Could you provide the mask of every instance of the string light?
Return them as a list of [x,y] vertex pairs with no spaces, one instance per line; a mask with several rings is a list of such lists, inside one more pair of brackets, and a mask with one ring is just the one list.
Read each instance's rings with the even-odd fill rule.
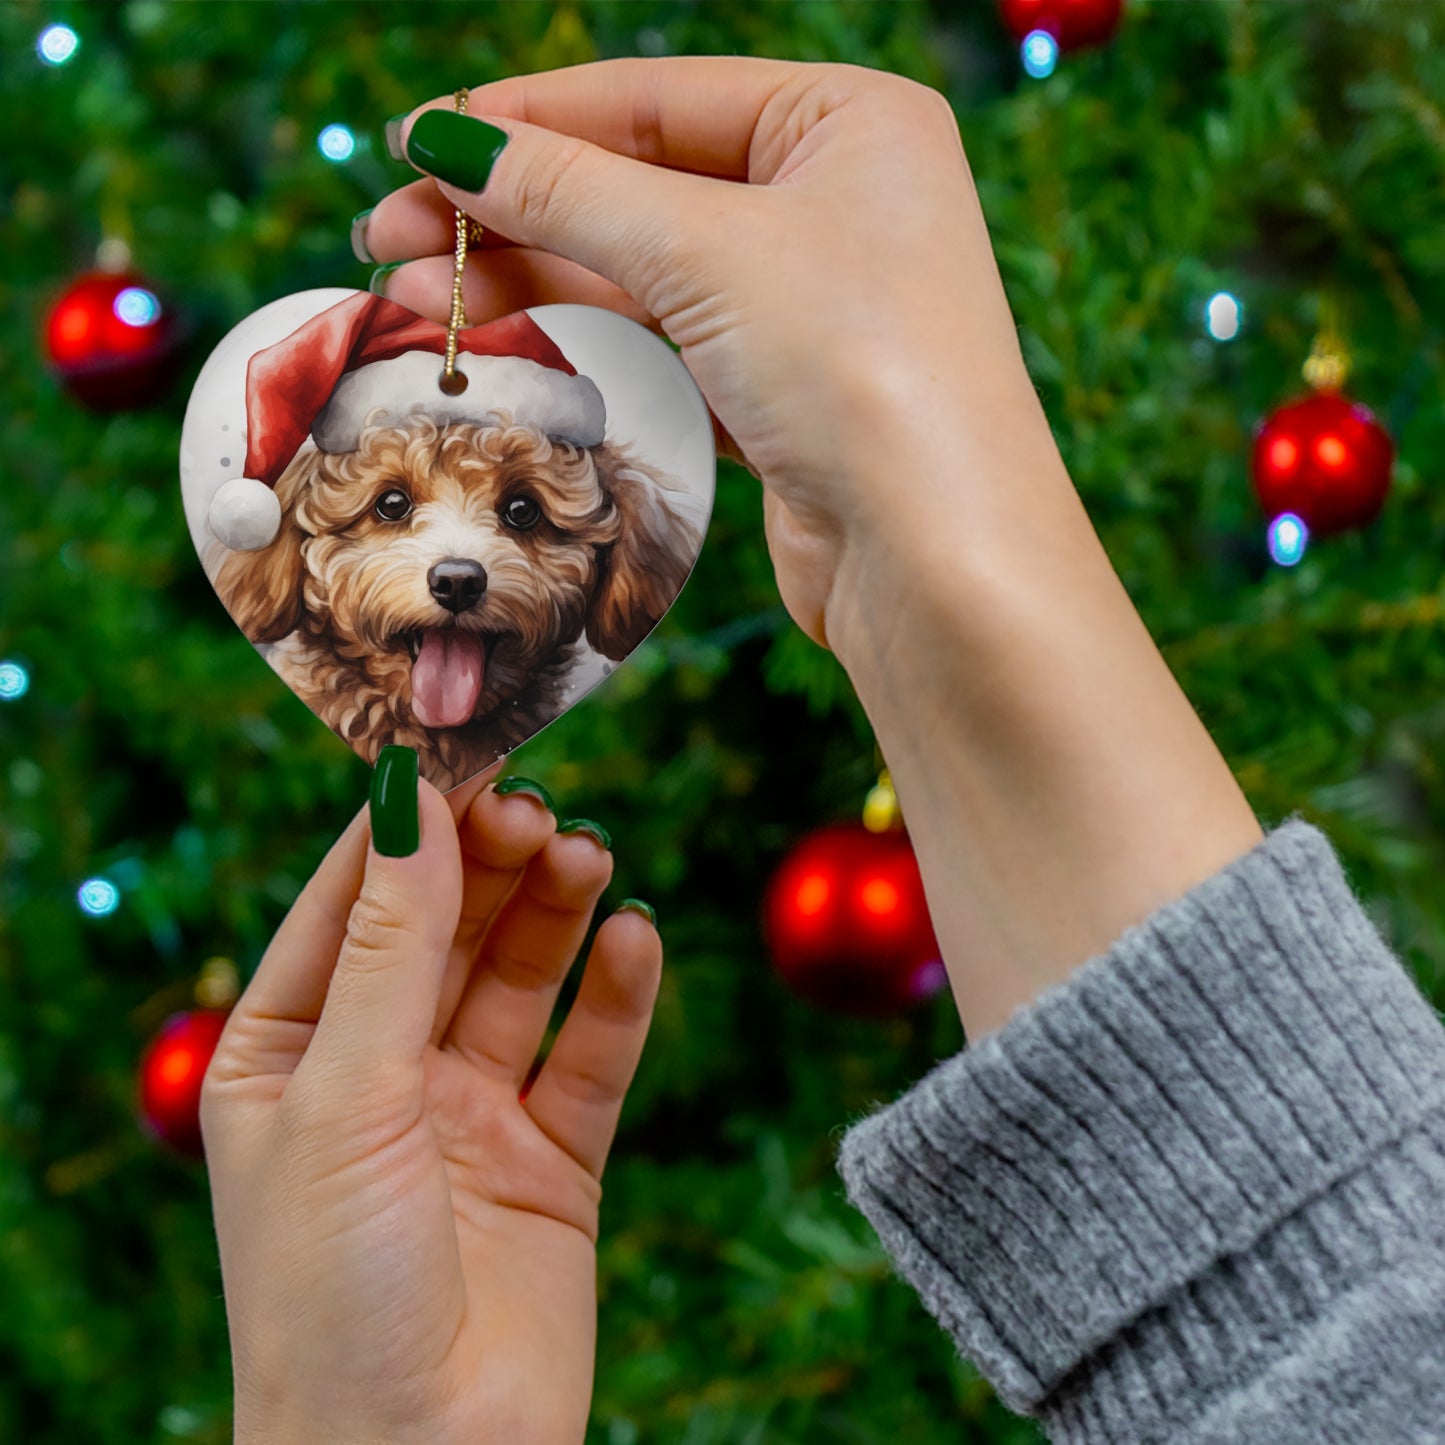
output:
[[1308,528],[1302,519],[1294,513],[1285,512],[1273,519],[1268,528],[1268,549],[1273,562],[1285,567],[1291,567],[1299,563],[1305,552],[1309,537]]
[[1211,297],[1205,308],[1205,326],[1210,336],[1216,341],[1225,342],[1233,339],[1239,334],[1243,321],[1243,307],[1236,297],[1222,290]]
[[1055,71],[1059,55],[1059,45],[1055,37],[1046,30],[1038,29],[1029,33],[1021,44],[1021,55],[1023,67],[1028,75],[1036,79],[1047,78]]
[[7,702],[16,701],[25,695],[29,688],[30,682],[29,673],[23,665],[12,660],[0,661],[0,701]]
[[122,323],[134,327],[143,327],[153,324],[161,315],[161,306],[157,297],[147,289],[139,287],[127,287],[118,294],[113,304],[113,313]]
[[74,30],[63,24],[55,24],[46,28],[40,35],[36,43],[37,54],[44,63],[53,67],[62,66],[72,59],[79,47],[79,38]]
[[105,917],[115,912],[120,903],[121,893],[114,883],[102,877],[86,879],[77,892],[77,900],[82,911],[92,917]]
[[318,149],[325,158],[334,163],[340,163],[350,159],[355,152],[356,142],[353,132],[346,125],[332,124],[326,126],[320,133],[317,140]]

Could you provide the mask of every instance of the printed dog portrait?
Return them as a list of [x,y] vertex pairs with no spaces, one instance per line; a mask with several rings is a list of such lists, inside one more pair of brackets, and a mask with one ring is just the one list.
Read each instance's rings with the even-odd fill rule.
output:
[[273,541],[258,550],[214,549],[207,560],[219,596],[251,642],[268,645],[271,664],[315,713],[371,763],[387,743],[418,748],[423,775],[445,790],[479,771],[557,717],[570,703],[567,679],[584,644],[610,660],[626,658],[672,604],[702,543],[690,497],[627,447],[605,441],[589,448],[555,438],[500,411],[482,423],[446,423],[417,409],[399,420],[367,421],[353,451],[302,450],[274,484],[282,519]]
[[220,600],[274,671],[343,741],[370,764],[389,743],[414,747],[422,777],[447,790],[495,763],[582,699],[639,645],[672,605],[699,554],[715,487],[714,430],[706,402],[679,357],[647,329],[610,311],[566,302],[531,308],[454,332],[384,297],[334,287],[277,299],[244,319],[219,343],[196,380],[181,433],[181,496],[193,541]]

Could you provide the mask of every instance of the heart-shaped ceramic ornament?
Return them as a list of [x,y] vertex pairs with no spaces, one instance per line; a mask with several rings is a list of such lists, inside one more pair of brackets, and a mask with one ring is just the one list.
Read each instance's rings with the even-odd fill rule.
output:
[[650,633],[678,595],[699,554],[715,494],[715,457],[709,411],[689,373],[666,344],[626,317],[580,304],[540,306],[459,332],[456,368],[466,388],[441,389],[447,331],[392,301],[345,289],[321,289],[283,298],[252,314],[222,340],[197,379],[184,421],[179,467],[191,538],[217,594],[248,639],[317,716],[369,763],[389,743],[416,747],[422,775],[444,790],[455,786],[522,744],[586,695]]

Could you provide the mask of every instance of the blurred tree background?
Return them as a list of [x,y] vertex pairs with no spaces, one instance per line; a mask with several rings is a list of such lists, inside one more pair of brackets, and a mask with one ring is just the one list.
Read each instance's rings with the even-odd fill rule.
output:
[[[287,904],[367,792],[367,769],[287,692],[214,600],[183,526],[175,459],[188,384],[219,336],[257,305],[307,287],[368,282],[346,244],[350,216],[411,176],[380,144],[384,118],[460,85],[609,55],[732,52],[887,67],[938,87],[954,102],[1032,370],[1079,488],[1135,601],[1267,823],[1298,810],[1330,831],[1380,923],[1438,1001],[1445,996],[1442,584],[1445,502],[1434,468],[1445,451],[1445,6],[1134,0],[1115,41],[1029,80],[990,0],[874,3],[186,3],[22,4],[0,7],[0,425],[0,656],[26,668],[30,688],[0,708],[0,1439],[48,1445],[229,1441],[231,1374],[205,1169],[167,1152],[136,1125],[134,1072],[141,1049],[214,953],[253,968]],[[854,816],[877,766],[868,727],[837,666],[791,627],[776,600],[752,477],[724,464],[711,535],[680,604],[614,681],[515,755],[511,768],[547,782],[566,813],[603,819],[615,835],[616,885],[656,903],[670,958],[655,1027],[606,1181],[598,1381],[591,1439],[598,1445],[1031,1441],[890,1272],[871,1231],[847,1205],[831,1161],[840,1129],[962,1044],[946,998],[902,1020],[840,1020],[791,997],[770,971],[756,921],[764,884],[789,845],[825,820]],[[1379,523],[1272,566],[1247,476],[1253,425],[1292,394],[1326,303],[1337,307],[1356,364],[1349,391],[1374,407],[1400,447],[1392,495]],[[118,237],[190,331],[184,374],[155,405],[105,417],[77,407],[43,365],[44,313],[105,237]],[[1207,298],[1224,289],[1244,301],[1245,327],[1227,344],[1205,333]],[[77,908],[77,886],[96,875],[118,886],[119,908],[102,918]],[[81,40],[67,64],[41,63],[37,35],[63,21]],[[334,163],[316,145],[332,123],[354,130],[355,153]],[[907,266],[909,238],[900,234],[878,267]]]

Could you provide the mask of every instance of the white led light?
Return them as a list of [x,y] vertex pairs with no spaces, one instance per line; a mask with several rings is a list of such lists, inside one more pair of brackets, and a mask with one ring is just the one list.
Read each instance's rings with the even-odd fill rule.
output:
[[1037,79],[1046,78],[1055,71],[1059,54],[1059,46],[1054,36],[1047,31],[1041,29],[1030,32],[1022,43],[1021,52],[1022,63],[1027,75]]
[[56,24],[48,27],[41,33],[36,43],[37,54],[44,63],[57,67],[65,64],[74,56],[79,46],[79,38],[74,30],[64,24]]
[[1287,512],[1279,515],[1271,522],[1268,531],[1268,547],[1271,558],[1279,565],[1289,567],[1296,565],[1303,557],[1308,543],[1309,535],[1308,528],[1302,519],[1295,514]]
[[0,702],[16,701],[25,695],[29,688],[30,682],[28,671],[20,663],[10,660],[0,661]]
[[346,126],[339,124],[332,124],[325,127],[318,136],[317,145],[323,156],[335,163],[343,162],[351,158],[356,148],[356,142],[352,131]]
[[114,912],[120,903],[120,891],[113,882],[101,877],[97,877],[86,880],[77,891],[77,900],[82,911],[93,917],[105,917]]
[[1221,291],[1211,297],[1205,308],[1205,325],[1210,336],[1217,341],[1225,342],[1234,339],[1241,329],[1243,318],[1243,308],[1238,299],[1229,293]]
[[147,289],[136,287],[127,287],[118,294],[113,304],[113,312],[119,320],[132,327],[144,327],[156,321],[161,313],[161,306],[157,297]]

